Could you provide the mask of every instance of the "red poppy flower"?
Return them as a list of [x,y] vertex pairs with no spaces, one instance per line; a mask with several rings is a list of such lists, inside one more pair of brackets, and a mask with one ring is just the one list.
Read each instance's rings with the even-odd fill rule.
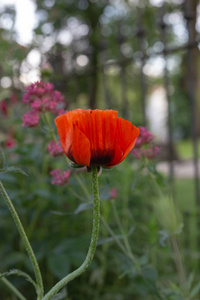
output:
[[75,109],[77,110],[70,111],[65,114],[58,116],[55,121],[61,144],[65,153],[68,158],[77,164],[84,166],[85,165],[90,167],[92,165],[111,167],[118,164],[124,160],[127,155],[132,149],[139,134],[139,129],[127,121],[117,116],[119,112],[111,110],[89,110]]

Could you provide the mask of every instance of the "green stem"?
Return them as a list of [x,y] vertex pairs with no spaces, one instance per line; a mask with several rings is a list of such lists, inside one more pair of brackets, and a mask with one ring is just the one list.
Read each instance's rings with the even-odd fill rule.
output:
[[12,283],[5,278],[1,278],[0,280],[10,289],[13,293],[14,294],[21,300],[27,300],[12,284]]
[[91,263],[95,252],[97,243],[99,230],[100,216],[100,210],[99,191],[98,184],[97,167],[92,167],[92,188],[94,201],[93,210],[93,226],[91,240],[88,252],[85,260],[80,267],[75,270],[71,273],[69,274],[61,280],[45,295],[42,300],[49,300],[61,290],[66,284],[85,272]]
[[101,216],[101,220],[103,224],[107,230],[113,238],[114,239],[116,243],[125,255],[127,255],[126,250],[122,243],[121,243],[119,239],[115,234],[109,225],[103,217],[104,216]]
[[79,194],[74,191],[74,189],[69,186],[68,185],[68,190],[78,199],[83,202],[85,201],[85,198],[81,197]]
[[47,115],[46,114],[45,110],[43,108],[43,115],[45,122],[47,125],[49,129],[51,135],[54,141],[57,143],[58,141],[55,135],[54,131],[51,126],[50,122]]
[[38,300],[41,300],[43,296],[43,284],[41,275],[40,271],[39,266],[32,248],[29,241],[22,224],[16,211],[4,187],[1,181],[0,182],[0,191],[10,211],[18,230],[23,242],[30,259],[33,266],[34,271],[37,283],[38,289],[37,291],[38,295]]
[[116,221],[121,232],[123,236],[124,243],[127,251],[127,254],[130,259],[135,266],[136,266],[138,273],[141,273],[141,269],[140,265],[134,255],[131,248],[129,241],[127,237],[127,234],[125,233],[122,225],[117,211],[116,206],[114,201],[112,201],[112,203],[115,219],[116,217]]
[[[101,278],[97,288],[98,294],[98,295],[102,295],[102,292],[105,285],[106,276],[108,263],[108,257],[107,253],[110,246],[109,243],[103,243],[102,245],[101,252],[102,252],[100,257],[101,263],[101,270],[100,275],[101,273]],[[110,205],[103,205],[102,210],[103,208],[103,214],[105,217],[105,219],[109,219]],[[101,237],[106,239],[108,237],[108,233],[106,229],[107,228],[102,227],[101,234],[103,236]],[[101,296],[97,298],[97,300],[101,298]]]
[[82,189],[87,197],[90,199],[91,197],[88,191],[88,190],[83,183],[79,175],[75,174],[75,177]]

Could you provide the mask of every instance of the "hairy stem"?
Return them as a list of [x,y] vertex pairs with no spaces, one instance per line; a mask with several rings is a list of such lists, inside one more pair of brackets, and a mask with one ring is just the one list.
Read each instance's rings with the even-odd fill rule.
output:
[[83,262],[81,266],[69,274],[61,280],[44,296],[42,300],[49,300],[61,290],[66,284],[85,272],[91,263],[95,252],[97,243],[99,230],[100,216],[100,210],[99,191],[98,184],[97,167],[92,167],[92,188],[94,205],[93,206],[93,226],[91,240],[88,252],[84,262]]

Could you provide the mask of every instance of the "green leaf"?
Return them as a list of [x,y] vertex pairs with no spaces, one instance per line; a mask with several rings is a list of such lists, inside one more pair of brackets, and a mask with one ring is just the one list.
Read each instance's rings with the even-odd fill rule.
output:
[[48,266],[51,271],[56,277],[60,279],[67,275],[69,273],[70,269],[67,255],[63,254],[58,254],[60,255],[54,254],[53,254],[49,256],[47,261],[48,265]]
[[194,275],[192,272],[189,276],[189,277],[187,281],[187,286],[188,290],[190,290],[193,282],[194,280]]
[[142,274],[144,278],[149,280],[152,281],[156,281],[158,277],[157,270],[151,266],[146,266],[148,267],[144,267],[142,271]]
[[139,260],[141,266],[143,266],[147,265],[149,261],[149,256],[147,252],[146,254],[142,255]]
[[[98,241],[97,246],[98,246],[109,243],[114,241],[116,240],[112,237],[107,237],[109,238],[102,239]],[[114,236],[118,239],[123,239],[123,235],[116,235]]]
[[68,212],[64,212],[52,210],[51,209],[50,213],[53,214],[61,216],[70,215],[72,214]]
[[119,275],[119,279],[121,279],[127,275],[132,274],[133,276],[137,275],[137,271],[134,265],[133,267],[132,267],[129,269],[125,271],[121,274]]
[[23,253],[13,251],[9,256],[4,257],[3,261],[2,259],[1,262],[1,267],[7,268],[11,268],[12,266],[17,264],[20,263],[24,262],[26,259],[26,255]]
[[196,295],[200,290],[200,281],[192,290],[190,294],[190,299],[191,299],[196,296]]
[[92,204],[88,203],[81,203],[74,212],[74,214],[78,214],[83,211],[90,209],[92,209]]
[[52,300],[58,300],[67,299],[67,291],[66,287],[62,289],[59,293],[52,297]]
[[28,176],[26,172],[20,168],[18,167],[10,166],[12,167],[8,167],[1,169],[1,171],[0,172],[3,173],[11,172],[20,173],[26,176]]

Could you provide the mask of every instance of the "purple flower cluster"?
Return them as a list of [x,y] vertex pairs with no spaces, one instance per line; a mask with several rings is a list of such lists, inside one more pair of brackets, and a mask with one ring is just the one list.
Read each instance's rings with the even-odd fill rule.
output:
[[156,146],[153,144],[152,144],[154,140],[154,137],[151,132],[150,132],[144,127],[139,127],[140,131],[140,134],[136,141],[135,147],[134,148],[131,152],[134,157],[139,160],[143,157],[145,157],[149,159],[154,159],[160,152],[160,147]]
[[31,110],[24,114],[24,116],[22,118],[22,126],[25,127],[37,127],[39,123],[39,114],[38,112],[34,110]]
[[31,127],[38,126],[40,117],[40,114],[43,110],[52,112],[58,115],[64,113],[64,111],[60,106],[63,102],[63,97],[59,91],[54,90],[54,86],[53,84],[42,81],[38,81],[26,87],[26,91],[23,97],[23,98],[22,102],[27,105],[30,105],[31,109],[30,111],[29,111],[23,116],[22,121],[23,121],[22,126]]
[[[57,115],[64,114],[66,111],[62,108],[64,99],[59,91],[54,90],[54,85],[43,81],[38,81],[26,87],[26,91],[23,97],[22,103],[30,107],[30,110],[23,115],[22,120],[22,126],[27,127],[35,127],[39,125],[40,118],[42,113],[46,111],[53,113]],[[71,174],[70,170],[64,171],[64,172],[60,169],[56,169],[49,172],[52,177],[51,184],[61,185],[62,186],[68,183]],[[47,150],[54,158],[64,153],[59,139],[58,141],[51,140],[47,146]]]
[[59,139],[57,143],[53,140],[51,140],[47,147],[47,149],[52,156],[56,157],[62,155],[63,155],[63,152],[64,154],[61,144]]
[[70,170],[64,171],[64,172],[60,169],[55,169],[50,172],[50,175],[52,175],[52,179],[51,184],[54,184],[62,186],[68,183],[71,173]]
[[154,137],[151,132],[148,131],[145,127],[139,126],[140,133],[137,139],[135,144],[135,148],[140,148],[144,145],[150,144],[154,139]]
[[160,147],[153,145],[151,145],[150,148],[146,149],[141,149],[142,154],[149,159],[154,159],[160,152]]
[[149,159],[154,159],[160,152],[160,147],[153,145],[152,144],[149,148],[139,149],[137,148],[132,150],[131,152],[136,159],[140,160],[142,156],[144,156],[148,158]]

